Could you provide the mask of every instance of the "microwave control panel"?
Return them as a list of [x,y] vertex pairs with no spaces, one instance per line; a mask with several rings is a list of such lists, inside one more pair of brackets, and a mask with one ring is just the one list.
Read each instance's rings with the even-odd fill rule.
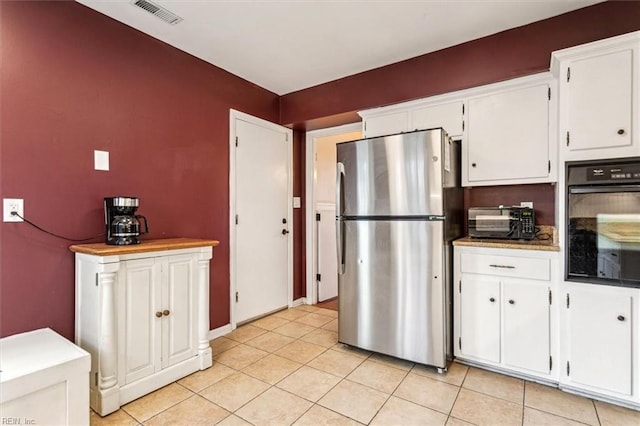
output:
[[520,213],[521,215],[521,238],[532,238],[535,234],[535,222],[533,210],[522,209]]

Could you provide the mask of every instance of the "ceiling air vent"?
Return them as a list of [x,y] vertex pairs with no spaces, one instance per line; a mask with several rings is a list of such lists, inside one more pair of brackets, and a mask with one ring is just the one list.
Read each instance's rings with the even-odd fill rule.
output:
[[153,3],[147,0],[134,0],[132,4],[154,15],[160,19],[172,25],[174,25],[182,21],[184,19],[160,6]]

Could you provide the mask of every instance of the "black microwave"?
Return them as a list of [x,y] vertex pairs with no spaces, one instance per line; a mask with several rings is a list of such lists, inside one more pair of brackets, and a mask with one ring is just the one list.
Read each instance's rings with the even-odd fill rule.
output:
[[469,208],[468,215],[468,233],[470,237],[481,238],[515,239],[528,240],[534,239],[535,235],[535,213],[532,208],[516,206],[512,207],[475,207]]

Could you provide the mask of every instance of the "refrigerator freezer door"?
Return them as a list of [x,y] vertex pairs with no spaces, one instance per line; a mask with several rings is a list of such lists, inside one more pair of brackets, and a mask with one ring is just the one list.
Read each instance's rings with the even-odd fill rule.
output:
[[408,360],[442,368],[446,368],[446,328],[449,322],[445,320],[445,281],[443,238],[443,221],[396,220],[392,221],[379,220],[373,221],[344,221],[343,245],[345,252],[344,272],[339,277],[339,341],[346,344]]
[[442,180],[442,171],[451,160],[449,156],[450,150],[442,150],[445,133],[440,129],[342,143],[337,145],[338,171],[339,179],[343,180],[340,185],[337,203],[340,207],[337,214],[341,216],[406,216],[443,215]]

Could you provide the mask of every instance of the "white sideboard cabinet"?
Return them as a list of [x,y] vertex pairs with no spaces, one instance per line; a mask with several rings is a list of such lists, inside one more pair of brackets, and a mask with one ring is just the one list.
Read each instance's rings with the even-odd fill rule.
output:
[[640,31],[557,51],[552,53],[551,68],[559,83],[559,142],[561,155],[564,160],[580,160],[640,156]]
[[76,260],[76,344],[91,353],[90,393],[90,407],[103,416],[115,411],[124,404],[198,370],[205,369],[212,365],[212,355],[208,340],[209,326],[209,264],[216,241],[178,238],[143,242],[138,246],[110,246],[103,244],[72,245]]

